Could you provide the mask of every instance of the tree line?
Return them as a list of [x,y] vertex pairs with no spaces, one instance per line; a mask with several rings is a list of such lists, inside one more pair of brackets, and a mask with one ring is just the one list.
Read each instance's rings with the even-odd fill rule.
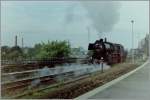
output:
[[72,55],[77,55],[84,54],[84,49],[82,47],[76,48],[71,48],[71,46],[69,42],[67,41],[59,41],[55,40],[57,41],[50,41],[52,42],[48,41],[49,42],[45,43],[44,42],[36,44],[32,47],[26,47],[22,48],[18,46],[8,47],[10,46],[2,46],[1,49],[1,59],[4,60],[15,60],[32,59],[45,59],[55,57],[63,58],[64,57],[70,57]]

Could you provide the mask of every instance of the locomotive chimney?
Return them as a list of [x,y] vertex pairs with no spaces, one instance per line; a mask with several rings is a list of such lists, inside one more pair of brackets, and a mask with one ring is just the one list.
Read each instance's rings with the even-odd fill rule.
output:
[[105,42],[107,42],[107,38],[105,38]]

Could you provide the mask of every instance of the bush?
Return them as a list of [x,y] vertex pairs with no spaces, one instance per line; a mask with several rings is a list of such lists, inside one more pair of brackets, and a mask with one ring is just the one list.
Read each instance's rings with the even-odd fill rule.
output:
[[21,48],[19,46],[11,47],[6,46],[2,46],[1,50],[2,52],[1,51],[2,56],[2,60],[14,60],[29,59],[42,59],[46,58],[45,59],[53,57],[63,58],[64,57],[69,57],[70,53],[71,53],[71,49],[70,44],[66,41],[55,41],[49,42],[49,41],[46,43],[42,43],[36,44],[33,48],[29,47]]
[[68,57],[71,51],[70,44],[66,41],[55,41],[49,42],[48,40],[48,43],[42,43],[39,51],[37,51],[36,59],[37,58],[42,58],[40,59],[55,57],[63,58],[64,57]]

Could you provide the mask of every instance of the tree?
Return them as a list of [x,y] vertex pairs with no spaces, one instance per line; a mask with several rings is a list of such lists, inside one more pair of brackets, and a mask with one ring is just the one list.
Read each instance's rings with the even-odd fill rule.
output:
[[13,60],[28,59],[41,59],[55,57],[61,58],[65,57],[69,57],[71,51],[70,44],[66,41],[54,41],[50,42],[48,41],[47,43],[43,43],[35,44],[35,46],[33,47],[29,47],[21,48],[18,46],[12,47],[12,48],[7,46],[3,46],[2,49],[2,59],[9,60]]
[[23,58],[23,54],[22,50],[19,46],[11,47],[6,46],[2,46],[1,51],[2,56],[2,60],[19,60]]
[[8,59],[13,60],[19,60],[23,59],[23,54],[22,49],[18,46],[14,46],[16,47],[12,47],[10,50],[9,54],[8,55]]
[[2,46],[1,49],[1,54],[2,60],[4,60],[8,59],[8,56],[7,56],[10,51],[10,47],[6,46]]
[[57,57],[61,58],[64,57],[68,57],[70,53],[71,49],[70,46],[67,41],[55,41],[49,42],[48,40],[48,43],[43,43],[39,45],[42,47],[40,47],[37,55],[35,56],[38,58],[40,58],[45,59],[43,58]]

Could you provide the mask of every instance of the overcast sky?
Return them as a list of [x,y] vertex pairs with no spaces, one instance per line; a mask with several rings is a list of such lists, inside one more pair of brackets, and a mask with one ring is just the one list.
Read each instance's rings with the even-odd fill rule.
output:
[[[96,29],[92,23],[92,19],[88,16],[88,12],[81,2],[77,2],[53,1],[24,1],[18,2],[20,1],[10,2],[11,1],[4,2],[3,0],[1,8],[1,37],[2,45],[6,45],[13,46],[14,44],[14,36],[17,35],[19,36],[18,43],[20,46],[21,42],[21,38],[24,37],[24,45],[27,46],[32,46],[37,43],[39,43],[42,41],[46,42],[48,40],[69,40],[72,45],[72,47],[76,47],[81,46],[87,49],[88,42],[93,42],[101,36],[102,37],[107,37],[108,41],[115,42],[123,44],[126,48],[131,48],[131,22],[132,18],[135,21],[134,26],[134,35],[135,33],[134,44],[136,48],[137,46],[137,41],[141,39],[145,36],[146,33],[149,33],[149,5],[148,1],[121,1],[119,2],[118,13],[118,20],[113,27],[111,31],[107,32],[100,33],[102,35],[96,35],[99,33]],[[90,31],[90,41],[88,41],[87,26],[89,27]],[[109,6],[108,9],[103,9],[104,11],[107,10],[109,11]]]

